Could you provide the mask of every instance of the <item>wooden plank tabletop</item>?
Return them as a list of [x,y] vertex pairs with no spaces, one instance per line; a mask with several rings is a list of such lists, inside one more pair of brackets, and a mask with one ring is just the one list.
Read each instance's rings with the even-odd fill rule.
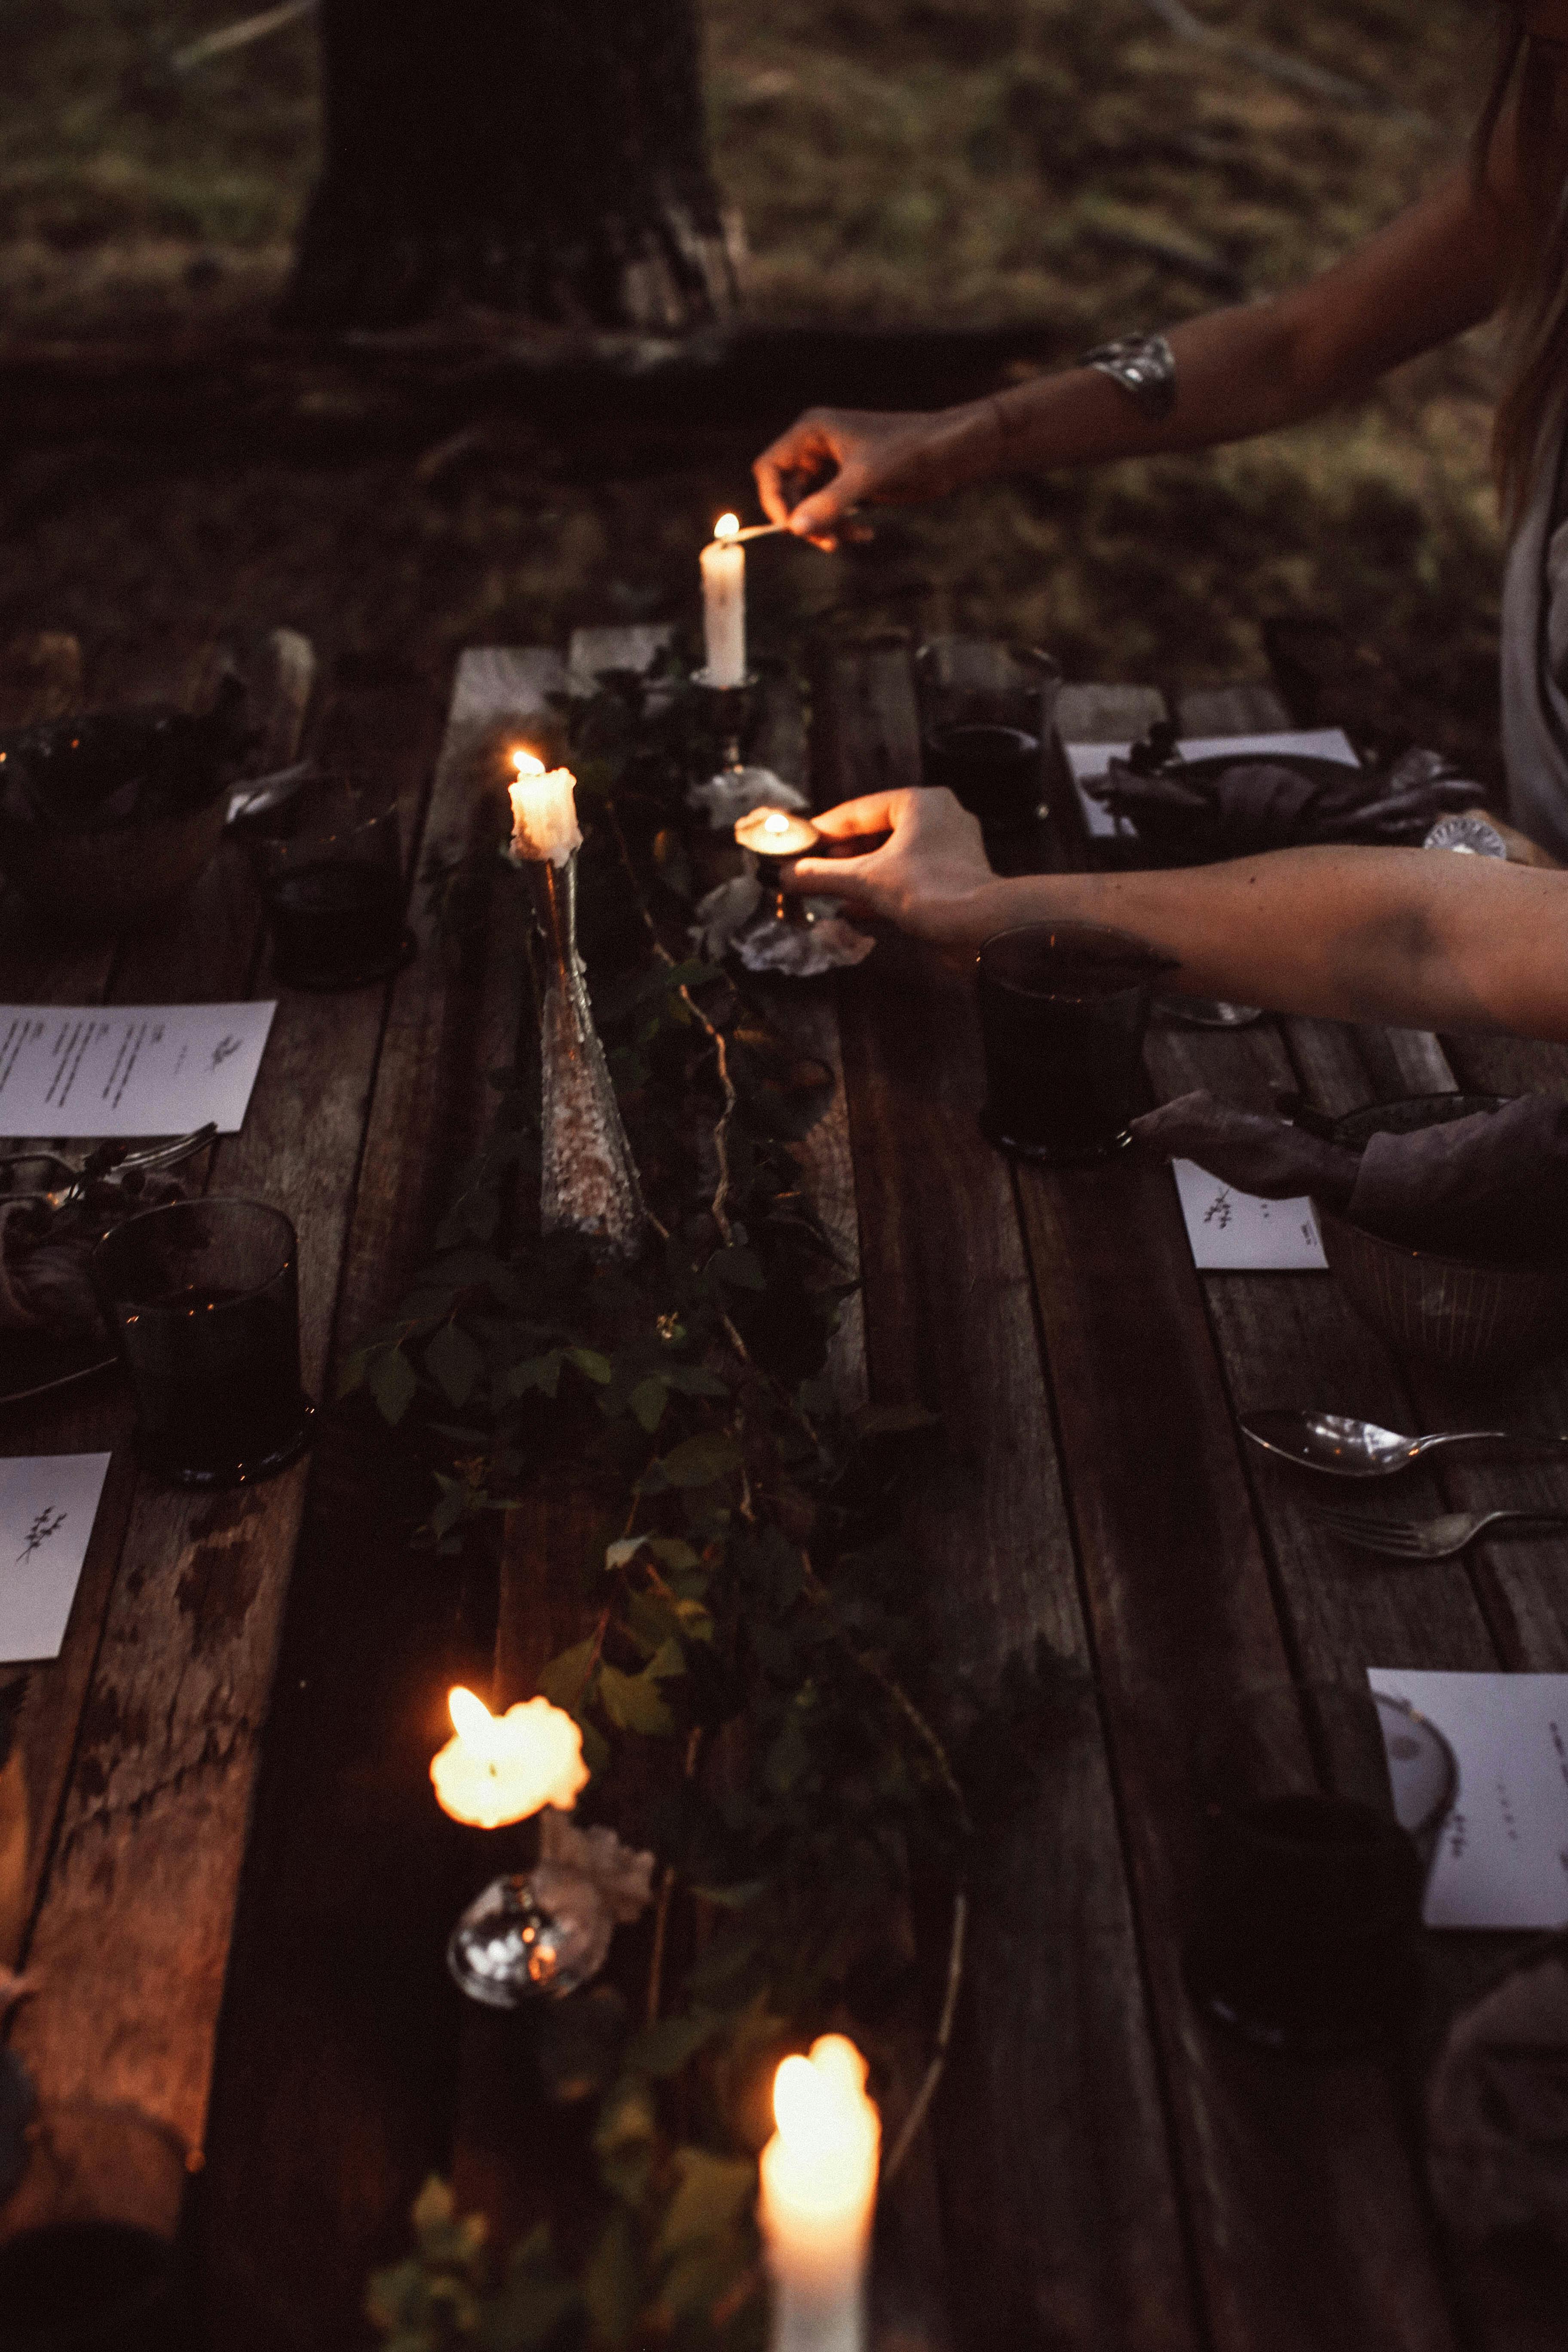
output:
[[[837,989],[774,987],[773,1014],[840,1078],[802,1165],[861,1291],[834,1359],[842,1391],[940,1414],[941,1454],[910,1503],[911,1601],[942,1670],[993,1691],[1020,1664],[1047,1677],[1053,1730],[975,1885],[965,1995],[927,2147],[906,2174],[883,2268],[879,2340],[912,2346],[1049,2344],[1067,2352],[1531,2352],[1563,2340],[1568,2271],[1459,2253],[1429,2208],[1420,2153],[1418,2081],[1446,2013],[1506,1957],[1507,1938],[1431,1937],[1430,2005],[1405,2060],[1288,2065],[1239,2047],[1200,2021],[1179,1976],[1194,1874],[1192,1755],[1215,1701],[1260,1675],[1352,1680],[1368,1664],[1562,1669],[1568,1661],[1568,1542],[1495,1549],[1414,1577],[1379,1573],[1327,1544],[1304,1510],[1303,1484],[1242,1452],[1235,1415],[1259,1403],[1318,1403],[1428,1426],[1458,1402],[1388,1356],[1324,1276],[1196,1275],[1168,1176],[1130,1164],[1061,1173],[1012,1166],[980,1139],[977,1027],[968,980],[889,936]],[[185,2214],[216,2352],[301,2352],[359,2341],[364,2274],[403,2248],[408,2200],[433,2168],[503,2220],[536,2192],[504,2030],[464,2013],[440,1958],[447,1926],[478,1881],[475,1840],[438,1814],[425,1773],[452,1680],[520,1696],[568,1622],[585,1521],[573,1498],[513,1516],[500,1574],[411,1550],[423,1482],[361,1415],[329,1414],[310,1462],[242,1498],[171,1497],[135,1475],[122,1402],[110,1386],[0,1423],[5,1451],[114,1447],[114,1465],[62,1660],[30,1676],[22,1723],[33,1819],[28,1962],[40,1988],[12,2030],[47,2098],[118,2103],[166,2126],[191,2167]],[[285,1205],[302,1231],[307,1378],[329,1396],[334,1360],[395,1300],[486,1118],[488,1072],[510,1061],[522,995],[521,940],[503,923],[446,953],[415,898],[421,957],[392,983],[344,998],[282,997],[246,1132],[222,1145],[211,1181]],[[1145,1069],[1156,1099],[1201,1085],[1256,1105],[1291,1084],[1328,1108],[1453,1087],[1568,1088],[1568,1052],[1273,1020],[1242,1031],[1152,1030]],[[485,821],[472,753],[490,728],[525,719],[563,676],[645,652],[596,631],[560,652],[465,656],[438,761],[438,711],[403,681],[325,698],[313,731],[395,775],[411,860],[464,849]],[[136,1001],[272,992],[250,885],[226,851],[175,928],[119,951],[52,947],[0,906],[0,980],[18,997]],[[918,720],[909,652],[886,642],[826,653],[814,680],[812,770],[817,803],[919,777]],[[1150,689],[1094,688],[1064,699],[1064,733],[1123,740],[1162,707]],[[58,645],[0,677],[0,716],[82,689]],[[1568,1367],[1463,1404],[1568,1426]],[[1246,732],[1270,720],[1266,688],[1184,707],[1188,730]],[[1073,811],[1057,811],[1037,862],[1086,861]],[[1410,1492],[1488,1500],[1499,1473],[1469,1467]],[[1509,1489],[1568,1500],[1564,1472],[1510,1470]],[[795,773],[802,750],[778,714],[770,763]],[[936,1973],[945,1920],[914,1923]]]

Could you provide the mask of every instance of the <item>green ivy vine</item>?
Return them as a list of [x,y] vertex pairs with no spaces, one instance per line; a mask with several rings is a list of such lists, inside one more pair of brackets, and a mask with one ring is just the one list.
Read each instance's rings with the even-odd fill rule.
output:
[[[594,1778],[579,1810],[653,1843],[663,1872],[646,1983],[599,1985],[550,2009],[592,2046],[553,2071],[555,2093],[580,2116],[594,2177],[585,2204],[500,2250],[434,2179],[415,2206],[415,2251],[371,2282],[368,2309],[393,2352],[762,2344],[766,2325],[754,2222],[755,2158],[775,2059],[835,2023],[875,2051],[879,2021],[909,1990],[911,1966],[898,1935],[913,1878],[945,1890],[953,1928],[926,2102],[939,2069],[962,1965],[964,1877],[980,1798],[966,1765],[964,1695],[942,1693],[945,1746],[933,1732],[899,1522],[911,1441],[930,1451],[929,1415],[842,1412],[824,1367],[848,1278],[811,1205],[792,1148],[826,1107],[830,1073],[794,1053],[732,976],[685,952],[691,902],[713,874],[711,837],[687,814],[685,787],[717,764],[710,701],[672,668],[652,682],[610,675],[592,700],[559,707],[553,743],[579,777],[581,936],[599,1024],[656,1227],[643,1260],[626,1270],[538,1227],[537,1071],[526,1050],[501,1080],[491,1129],[437,1233],[435,1254],[388,1325],[364,1338],[344,1381],[430,1449],[436,1498],[426,1535],[437,1554],[451,1554],[549,1478],[584,1497],[584,1635],[548,1664],[539,1688],[578,1720]],[[473,925],[530,919],[500,846],[493,850],[429,875],[455,953]],[[993,1718],[967,1745],[984,1754],[1012,1735]],[[1038,1713],[1034,1687],[1015,1696],[1015,1714]]]

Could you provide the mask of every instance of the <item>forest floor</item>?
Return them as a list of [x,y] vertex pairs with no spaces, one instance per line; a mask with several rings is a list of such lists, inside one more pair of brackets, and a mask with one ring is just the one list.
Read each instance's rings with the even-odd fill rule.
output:
[[[1030,326],[1064,356],[1091,340],[1284,287],[1344,251],[1457,162],[1487,73],[1490,11],[1479,0],[1197,1],[1196,16],[1235,47],[1184,37],[1157,0],[706,0],[709,95],[719,183],[746,226],[753,316],[780,326]],[[542,427],[521,413],[416,450],[338,442],[329,455],[97,424],[87,438],[13,442],[0,456],[0,630],[72,628],[123,677],[207,636],[285,622],[308,630],[331,664],[443,675],[462,643],[547,640],[586,619],[692,615],[698,546],[715,510],[747,500],[749,457],[780,422],[759,411],[680,436]],[[1235,450],[996,487],[925,511],[888,514],[870,550],[837,558],[770,546],[752,562],[753,600],[763,633],[790,639],[831,612],[873,624],[982,629],[1049,646],[1074,677],[1152,678],[1171,688],[1262,672],[1265,620],[1327,617],[1380,654],[1400,722],[1495,773],[1498,534],[1485,458],[1490,374],[1484,338],[1401,371],[1358,408]],[[13,0],[6,17],[10,105],[0,133],[0,376],[25,346],[165,345],[173,334],[263,334],[315,166],[314,37],[308,21],[174,82],[157,68],[175,46],[242,13],[237,0]],[[1247,47],[1304,68],[1309,87],[1259,66]]]

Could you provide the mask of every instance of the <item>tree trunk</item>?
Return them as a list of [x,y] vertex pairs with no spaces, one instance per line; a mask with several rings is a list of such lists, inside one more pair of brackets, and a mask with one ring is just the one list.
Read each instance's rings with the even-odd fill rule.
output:
[[728,315],[738,300],[708,162],[694,0],[322,0],[321,20],[325,86],[325,163],[305,222],[282,320],[293,326],[386,328],[421,320],[456,299],[564,325],[679,332]]

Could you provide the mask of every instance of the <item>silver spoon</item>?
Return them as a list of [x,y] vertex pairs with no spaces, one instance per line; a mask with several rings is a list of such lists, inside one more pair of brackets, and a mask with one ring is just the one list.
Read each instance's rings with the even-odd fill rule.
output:
[[1360,1419],[1308,1411],[1273,1409],[1240,1416],[1242,1430],[1258,1448],[1306,1467],[1347,1478],[1365,1479],[1390,1476],[1440,1448],[1478,1444],[1501,1444],[1534,1458],[1568,1459],[1568,1436],[1543,1432],[1484,1431],[1439,1433],[1412,1437]]

